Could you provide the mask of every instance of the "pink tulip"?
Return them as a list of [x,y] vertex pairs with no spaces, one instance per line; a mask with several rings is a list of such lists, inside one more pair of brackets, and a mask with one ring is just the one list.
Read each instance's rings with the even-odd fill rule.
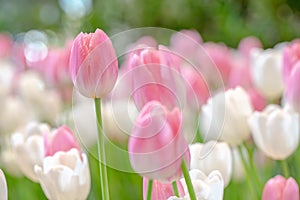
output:
[[278,175],[273,178],[269,180],[268,181],[265,186],[263,191],[262,200],[299,200],[299,189],[297,184],[295,180],[291,177],[286,180],[285,178],[280,175]]
[[[175,195],[173,191],[172,184],[168,183],[163,183],[159,181],[155,180],[153,180],[152,193],[151,200],[166,200],[170,197]],[[147,196],[148,184],[148,179],[144,177],[143,180],[143,199],[146,200]],[[180,196],[184,196],[184,190],[182,185],[180,181],[176,181],[177,187],[178,187],[178,191]]]
[[182,132],[182,115],[178,108],[174,108],[171,112],[163,105],[156,101],[151,101],[144,106],[136,120],[129,139],[129,144],[128,146],[130,161],[133,168],[136,172],[150,179],[166,182],[170,182],[180,178],[182,174],[181,167],[183,157],[189,167],[190,155],[187,143]]
[[0,58],[4,58],[8,56],[9,55],[12,48],[13,42],[13,41],[10,35],[6,33],[0,33]]
[[266,107],[268,103],[267,99],[264,98],[257,90],[258,89],[252,88],[250,89],[248,89],[247,92],[249,96],[254,110],[257,111],[261,111]]
[[75,39],[71,50],[70,61],[70,69],[71,75],[74,85],[82,95],[91,98],[101,98],[106,96],[113,88],[118,76],[118,63],[117,59],[112,43],[106,34],[102,30],[98,29],[93,33],[88,34],[80,33]]
[[182,68],[181,71],[182,75],[186,82],[187,98],[188,104],[193,106],[194,107],[199,109],[200,105],[205,104],[208,98],[209,98],[210,94],[208,86],[203,77],[198,71],[189,66]]
[[174,62],[173,57],[171,51],[164,47],[161,46],[157,49],[151,47],[140,49],[135,51],[130,55],[127,67],[128,67],[127,72],[132,78],[132,86],[133,98],[138,108],[140,109],[148,102],[154,100],[158,101],[165,105],[170,109],[174,107],[179,106],[183,97],[185,97],[183,80],[179,71],[179,66]]
[[295,41],[283,48],[283,70],[282,68],[283,75],[283,80],[285,84],[287,83],[292,70],[296,63],[300,61],[300,41]]
[[293,70],[292,70],[288,80],[287,79],[285,98],[286,96],[286,101],[296,110],[294,111],[300,112],[300,60],[293,68]]
[[259,39],[255,37],[251,36],[247,37],[246,37],[241,40],[238,46],[238,51],[244,56],[248,59],[250,57],[250,53],[253,48],[262,48],[262,45]]
[[45,156],[51,156],[55,154],[57,152],[62,151],[66,152],[72,149],[73,148],[75,148],[79,150],[79,146],[75,137],[70,129],[66,126],[61,126],[61,127],[53,131],[49,134],[44,134],[44,140]]
[[228,85],[230,88],[234,88],[238,86],[240,86],[247,90],[249,88],[253,86],[252,79],[250,71],[250,68],[247,59],[246,59],[240,55],[239,54],[239,58],[234,60],[232,63],[232,68],[230,72],[229,80],[228,81]]

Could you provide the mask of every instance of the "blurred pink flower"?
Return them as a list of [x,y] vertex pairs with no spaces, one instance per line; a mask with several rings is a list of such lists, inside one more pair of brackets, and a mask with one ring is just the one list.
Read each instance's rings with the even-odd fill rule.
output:
[[66,126],[64,125],[48,134],[44,134],[44,142],[45,152],[45,156],[51,156],[55,154],[56,152],[63,151],[65,152],[71,150],[69,149],[75,148],[79,150],[79,146],[77,141],[71,130]]
[[131,165],[136,172],[150,179],[166,182],[170,182],[180,178],[182,173],[181,168],[182,158],[186,161],[187,166],[189,166],[190,156],[188,145],[182,133],[182,115],[178,108],[174,108],[171,112],[163,105],[156,101],[151,101],[144,106],[135,123],[130,136],[128,148]]
[[241,40],[238,46],[238,50],[242,55],[248,59],[249,59],[251,50],[255,48],[261,48],[263,47],[259,39],[253,36],[248,36],[250,37],[246,37]]
[[300,41],[298,40],[293,42],[292,42],[288,45],[285,46],[283,50],[283,67],[282,71],[283,75],[283,80],[285,84],[287,83],[290,75],[296,63],[300,61]]
[[291,105],[294,110],[300,113],[300,62],[297,62],[293,68],[291,72],[288,80],[287,81],[285,89],[286,88],[285,94],[286,100],[290,105]]
[[130,55],[127,67],[128,67],[127,72],[132,78],[132,86],[133,98],[138,108],[140,109],[148,102],[154,100],[159,101],[170,109],[177,106],[179,107],[180,102],[185,95],[185,87],[180,73],[178,64],[174,62],[173,55],[171,51],[165,47],[159,45],[158,49],[147,47],[142,49],[136,50]]
[[247,92],[249,96],[254,110],[257,111],[261,111],[267,106],[268,102],[257,90],[258,89],[252,88],[250,89],[248,89]]
[[286,180],[285,178],[280,175],[278,175],[273,178],[269,179],[267,183],[266,183],[263,191],[262,200],[299,200],[299,189],[297,184],[295,180],[291,177]]
[[13,41],[10,35],[11,34],[5,33],[0,33],[0,58],[5,58],[10,55],[12,49]]
[[71,51],[70,60],[70,71],[71,75],[74,85],[82,95],[91,98],[101,98],[106,96],[113,88],[118,76],[118,62],[115,51],[113,47],[112,43],[108,36],[101,30],[97,29],[94,33],[87,34],[81,33],[75,38]]
[[[168,183],[163,183],[159,181],[155,180],[153,180],[152,193],[151,200],[167,200],[169,197],[174,196],[173,187],[172,189],[172,184]],[[143,199],[146,200],[147,195],[148,183],[148,179],[144,177],[143,180]],[[180,181],[176,181],[179,193],[180,196],[184,196],[184,190]]]

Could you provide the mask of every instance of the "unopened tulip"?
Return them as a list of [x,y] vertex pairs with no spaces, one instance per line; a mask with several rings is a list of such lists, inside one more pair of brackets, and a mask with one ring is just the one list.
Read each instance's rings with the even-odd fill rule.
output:
[[255,143],[261,151],[262,151],[269,157],[276,160],[284,160],[289,156],[297,149],[299,141],[299,114],[295,113],[283,109],[276,105],[270,105],[261,112],[254,112],[248,121],[250,126],[253,138]]
[[[224,187],[224,182],[221,173],[218,171],[212,171],[208,176],[201,171],[196,169],[192,169],[189,173],[196,196],[197,200],[221,200],[223,199]],[[181,180],[186,195],[183,197],[171,197],[167,200],[190,200],[188,193],[187,187],[184,179]]]
[[8,198],[8,196],[7,185],[5,176],[2,170],[0,168],[0,200],[7,200]]
[[100,98],[104,97],[112,90],[117,79],[118,73],[118,63],[117,59],[112,43],[107,35],[101,30],[97,29],[94,33],[87,34],[81,33],[75,38],[71,51],[70,60],[70,69],[71,75],[74,85],[82,95],[91,98]]
[[234,89],[230,89],[224,93],[225,92],[220,92],[208,100],[207,104],[203,105],[201,114],[200,119],[200,128],[202,129],[201,133],[205,140],[219,140],[224,141],[231,145],[239,145],[246,139],[250,136],[250,131],[249,127],[247,123],[247,118],[251,115],[252,111],[252,106],[248,95],[242,88],[238,87]]
[[183,158],[189,167],[190,155],[187,143],[182,132],[182,115],[178,108],[176,108],[170,111],[158,102],[152,101],[145,105],[137,118],[131,133],[128,146],[130,162],[134,170],[138,173],[150,179],[158,180],[164,182],[170,182],[181,177],[181,166]]
[[230,148],[226,143],[222,142],[219,143],[215,141],[210,141],[210,142],[203,144],[197,143],[190,145],[191,161],[190,169],[197,169],[202,171],[206,174],[208,174],[215,170],[217,170],[221,173],[224,180],[224,186],[226,187],[229,183],[231,178],[232,170],[232,154]]
[[73,148],[78,149],[79,151],[79,146],[73,133],[67,126],[64,125],[55,130],[50,133],[49,132],[44,134],[44,142],[45,152],[45,156],[51,156],[60,151],[68,151]]
[[127,74],[132,77],[132,88],[133,98],[138,108],[141,109],[144,105],[150,101],[158,101],[165,105],[170,109],[176,107],[180,107],[184,105],[185,95],[185,87],[184,82],[181,75],[179,71],[179,67],[175,61],[172,52],[165,47],[159,46],[158,50],[150,47],[136,50],[130,54],[129,59]]
[[43,190],[45,194],[48,199],[63,200],[61,199],[76,200],[82,200],[86,199],[89,193],[90,189],[90,175],[87,157],[84,153],[80,154],[80,152],[76,149],[72,149],[67,152],[63,152],[61,151],[56,153],[52,156],[49,156],[44,159],[42,165],[35,165],[34,169]]
[[286,89],[285,98],[287,102],[293,109],[299,113],[300,113],[300,62],[299,62],[294,66],[293,70],[292,70],[288,80],[287,79]]
[[267,183],[265,184],[262,196],[262,200],[299,200],[299,188],[297,182],[291,177],[286,180],[285,178],[280,175],[278,175],[273,178],[269,179]]
[[26,127],[25,132],[17,132],[12,135],[12,144],[14,152],[17,157],[17,161],[20,168],[23,173],[30,179],[35,182],[38,180],[34,171],[34,165],[38,164],[38,165],[42,164],[44,157],[44,145],[43,134],[49,134],[50,130],[47,124],[41,124],[34,122],[30,122]]
[[283,50],[283,70],[282,68],[283,79],[285,83],[286,84],[289,79],[291,73],[296,63],[300,61],[300,41],[298,40],[299,41],[295,41],[290,44],[285,46]]
[[274,100],[279,98],[282,94],[284,88],[282,74],[281,72],[282,68],[282,55],[280,50],[276,49],[270,49],[264,50],[258,49],[254,49],[251,53],[251,61],[252,75],[253,81],[255,86],[263,96],[270,100]]
[[[151,196],[151,200],[167,200],[169,197],[174,196],[173,188],[171,183],[163,183],[156,180],[153,180],[153,183]],[[143,199],[146,200],[147,196],[148,188],[148,180],[145,178],[143,178]],[[182,185],[180,181],[176,181],[177,187],[178,187],[178,191],[180,196],[184,196],[184,191]]]

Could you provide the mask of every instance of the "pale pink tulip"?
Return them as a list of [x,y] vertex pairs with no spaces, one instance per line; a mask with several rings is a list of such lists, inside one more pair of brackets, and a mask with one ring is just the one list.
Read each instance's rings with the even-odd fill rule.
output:
[[300,41],[298,40],[299,41],[295,41],[290,44],[285,46],[283,50],[283,66],[282,70],[283,76],[283,80],[285,83],[286,84],[292,71],[292,70],[296,63],[300,61]]
[[188,146],[182,132],[182,115],[178,108],[174,108],[171,112],[167,110],[167,108],[156,101],[151,101],[145,105],[137,118],[131,133],[128,146],[130,161],[133,168],[136,172],[150,179],[166,182],[170,182],[180,178],[182,173],[181,168],[183,157],[189,167],[190,157]]
[[94,33],[87,34],[81,33],[75,38],[71,51],[70,60],[70,71],[71,75],[74,85],[82,95],[91,98],[100,98],[104,97],[112,90],[117,79],[118,73],[118,63],[117,59],[112,43],[107,35],[101,30],[97,29]]
[[285,98],[286,96],[286,101],[291,105],[294,110],[300,113],[300,62],[299,62],[294,66],[293,70],[292,70],[288,80],[287,79]]
[[291,177],[286,180],[285,178],[280,175],[278,175],[273,178],[269,179],[267,183],[266,183],[263,191],[262,200],[299,200],[299,189],[296,181]]
[[172,52],[165,47],[159,46],[158,50],[150,47],[136,50],[130,55],[129,59],[128,68],[126,73],[132,77],[132,88],[133,98],[138,108],[140,109],[148,102],[154,100],[158,101],[165,105],[170,109],[177,106],[178,107],[183,104],[182,100],[185,95],[185,88],[183,80],[181,75],[179,71],[179,67],[173,58]]
[[252,49],[257,48],[261,48],[263,47],[259,39],[253,36],[248,36],[250,37],[246,37],[241,40],[238,46],[238,50],[241,54],[247,58],[251,57],[250,56],[250,53]]
[[252,88],[250,90],[249,88],[247,92],[249,96],[254,110],[257,111],[261,111],[267,106],[268,102],[257,90],[258,89]]
[[49,134],[44,134],[44,142],[45,152],[45,156],[51,156],[55,154],[56,152],[60,151],[64,151],[64,152],[68,151],[73,148],[75,148],[79,150],[79,146],[77,141],[71,130],[66,126],[61,126],[61,127],[53,131]]
[[195,108],[200,109],[200,106],[206,102],[210,95],[210,92],[207,84],[201,73],[191,67],[188,66],[181,69],[181,71],[182,75],[186,82],[187,100],[189,105],[192,105],[194,109]]
[[11,37],[8,33],[0,33],[0,58],[4,58],[8,56],[11,52],[10,52],[12,48],[13,42],[13,41]]
[[243,87],[246,91],[249,87],[250,88],[253,86],[252,79],[250,71],[250,69],[248,61],[240,55],[238,56],[240,57],[232,61],[232,68],[230,72],[228,83],[228,85],[230,88],[234,88],[238,86]]
[[[152,193],[151,200],[167,200],[169,197],[174,196],[173,187],[172,189],[172,184],[168,183],[163,183],[159,181],[155,180],[153,180]],[[148,184],[148,179],[144,177],[143,180],[143,199],[146,200],[147,196]],[[180,181],[176,181],[177,187],[178,187],[178,191],[180,196],[184,196],[184,190],[182,185]]]

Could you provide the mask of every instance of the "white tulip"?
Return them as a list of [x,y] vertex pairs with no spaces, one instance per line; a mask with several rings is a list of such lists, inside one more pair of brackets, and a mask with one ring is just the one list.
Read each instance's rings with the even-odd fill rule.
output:
[[0,102],[2,101],[8,96],[11,91],[12,83],[14,75],[14,70],[13,66],[6,62],[0,62]]
[[[243,181],[245,177],[245,171],[240,154],[237,148],[238,147],[236,147],[232,149],[233,162],[232,179],[239,182],[239,181]],[[245,148],[242,148],[243,156],[247,159],[248,159],[248,155]]]
[[7,186],[6,179],[2,170],[0,168],[0,200],[6,200],[8,199]]
[[269,49],[265,50],[259,49],[253,49],[251,52],[251,65],[253,81],[256,88],[260,91],[262,95],[271,100],[274,100],[280,97],[283,93],[284,87],[282,76],[282,51],[279,49]]
[[2,168],[9,174],[16,177],[20,177],[24,175],[23,174],[20,168],[18,163],[18,159],[19,159],[13,150],[11,146],[6,146],[4,147],[2,146],[0,159]]
[[209,141],[209,142],[204,144],[198,143],[197,143],[190,145],[190,152],[191,156],[190,169],[197,169],[202,171],[206,174],[208,174],[215,170],[217,170],[221,173],[224,180],[224,186],[226,187],[229,183],[231,178],[232,170],[232,156],[230,148],[227,144],[223,142]]
[[248,120],[252,133],[255,143],[262,152],[263,152],[269,157],[276,160],[284,160],[289,156],[297,149],[299,141],[299,114],[283,109],[276,105],[270,105],[261,112],[254,112],[252,116]]
[[51,156],[46,157],[43,162],[41,166],[35,164],[35,171],[40,183],[43,190],[48,199],[55,200],[82,200],[86,199],[89,193],[90,189],[90,174],[87,157],[84,153],[80,154],[80,152],[76,149],[72,149],[67,152],[60,151]]
[[233,146],[241,144],[245,140],[250,136],[250,131],[249,127],[247,123],[247,119],[251,114],[253,109],[248,94],[240,86],[234,89],[230,89],[225,92],[220,92],[208,100],[208,103],[202,106],[202,110],[200,118],[200,123],[201,133],[205,141],[210,140],[219,140],[224,141]]
[[[212,171],[207,177],[202,171],[195,169],[193,169],[189,172],[193,186],[197,200],[222,200],[223,198],[223,192],[224,184],[222,176],[220,172],[218,171]],[[188,200],[190,199],[187,187],[184,179],[180,179],[183,186],[186,195],[183,197],[171,197],[167,200]]]
[[19,166],[22,172],[30,179],[35,182],[39,181],[34,171],[34,166],[42,164],[44,157],[44,145],[43,134],[50,132],[50,128],[45,124],[40,124],[33,122],[28,124],[24,132],[17,132],[12,135],[12,142],[13,150],[18,159],[17,160]]

